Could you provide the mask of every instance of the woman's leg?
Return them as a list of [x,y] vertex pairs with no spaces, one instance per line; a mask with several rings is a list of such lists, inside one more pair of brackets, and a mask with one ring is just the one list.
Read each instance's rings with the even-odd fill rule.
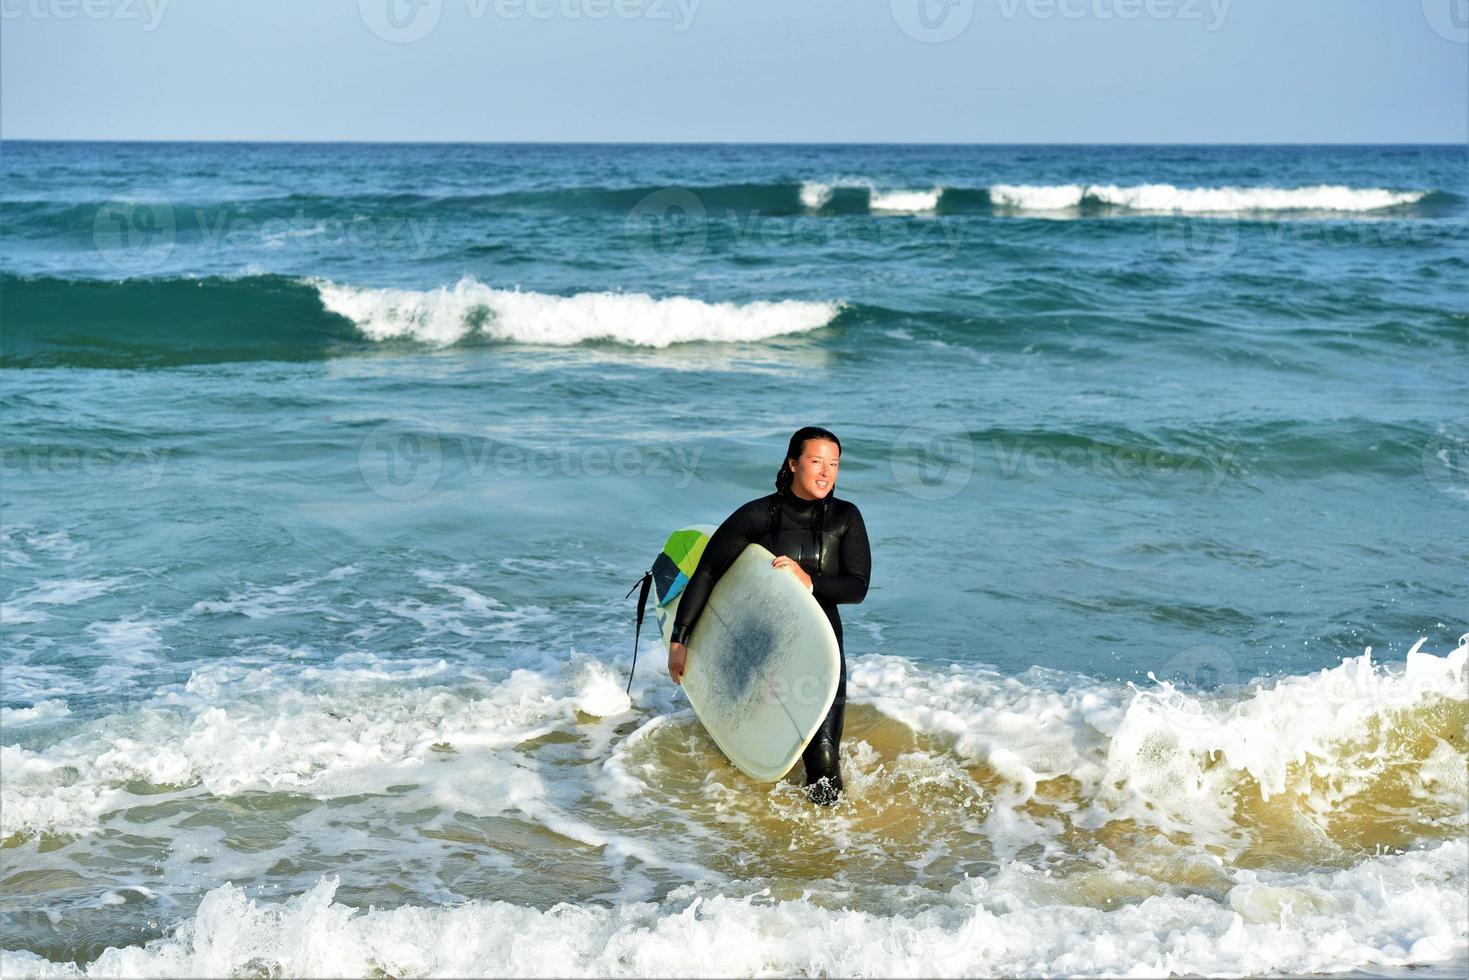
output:
[[831,805],[837,802],[843,790],[839,764],[839,746],[843,729],[846,683],[844,652],[841,660],[839,685],[832,705],[823,721],[802,755],[809,795],[817,803]]

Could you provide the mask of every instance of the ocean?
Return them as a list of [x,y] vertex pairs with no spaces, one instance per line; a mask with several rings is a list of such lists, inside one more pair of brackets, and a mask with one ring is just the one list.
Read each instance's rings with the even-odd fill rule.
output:
[[[1462,975],[1469,958],[1469,151],[1460,146],[951,146],[13,143],[0,146],[0,351],[3,670],[0,674],[0,972],[7,976],[854,975]],[[860,507],[872,541],[873,579],[865,603],[843,608],[849,676],[842,805],[813,807],[793,774],[756,785],[725,762],[666,673],[655,630],[645,629],[632,681],[634,585],[673,528],[721,519],[770,489],[790,433],[812,423],[842,438],[841,495]]]

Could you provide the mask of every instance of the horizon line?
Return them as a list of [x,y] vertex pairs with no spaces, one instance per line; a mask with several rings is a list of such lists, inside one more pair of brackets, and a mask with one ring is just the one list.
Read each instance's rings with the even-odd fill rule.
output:
[[846,140],[824,141],[774,140],[571,140],[351,139],[125,137],[17,137],[0,135],[0,143],[19,143],[172,144],[189,143],[214,144],[351,145],[486,146],[911,146],[976,147],[1027,146],[1111,147],[1444,147],[1462,146],[1469,151],[1469,141],[1412,140],[1408,141],[1221,141],[1199,142],[1129,141],[943,141]]

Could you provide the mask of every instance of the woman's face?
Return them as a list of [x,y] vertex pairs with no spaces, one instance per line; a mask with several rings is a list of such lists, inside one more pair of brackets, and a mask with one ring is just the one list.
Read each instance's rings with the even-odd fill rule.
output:
[[836,444],[828,440],[807,439],[799,457],[788,461],[787,465],[793,470],[792,492],[804,499],[821,499],[830,493],[836,483],[840,457],[840,451]]

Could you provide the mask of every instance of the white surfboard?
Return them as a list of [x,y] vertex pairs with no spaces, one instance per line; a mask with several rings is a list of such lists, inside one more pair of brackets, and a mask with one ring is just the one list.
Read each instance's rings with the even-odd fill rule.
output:
[[[695,712],[725,756],[739,769],[756,781],[771,782],[781,779],[795,763],[830,709],[839,683],[840,653],[834,632],[818,602],[789,571],[770,567],[774,556],[761,545],[749,544],[716,584],[693,631],[682,685]],[[681,594],[655,612],[667,648]]]

